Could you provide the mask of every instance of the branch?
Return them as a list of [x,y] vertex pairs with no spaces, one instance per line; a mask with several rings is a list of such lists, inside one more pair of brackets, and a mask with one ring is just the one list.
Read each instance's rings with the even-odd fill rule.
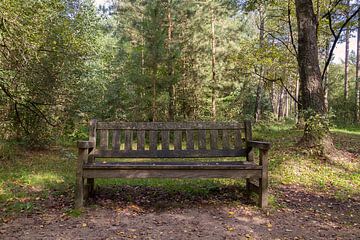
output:
[[272,33],[267,31],[268,34],[273,38],[277,40],[283,44],[286,48],[293,56],[297,57],[297,54],[294,53],[286,43],[285,41],[279,38],[274,36]]
[[337,0],[331,8],[332,9],[329,9],[327,13],[322,16],[322,18],[325,18],[329,16],[330,14],[331,16],[331,12],[343,1],[341,0]]
[[[334,36],[335,38],[332,46],[327,60],[325,64],[321,78],[323,80],[326,73],[326,71],[330,63],[337,43],[341,35],[341,34],[348,23],[357,15],[360,10],[360,8],[359,6],[355,12],[349,17],[346,20],[342,25],[338,33]],[[329,24],[332,30],[333,31],[331,23],[331,14],[329,10]]]
[[271,79],[266,77],[259,74],[255,71],[254,74],[258,76],[264,80],[276,83],[280,82],[280,86],[283,86],[284,87],[286,91],[289,95],[297,104],[301,105],[301,103],[296,99],[297,98],[293,96],[291,92],[286,86],[283,81],[282,78]]
[[292,45],[295,53],[297,57],[297,55],[298,55],[296,46],[294,42],[293,32],[292,30],[291,19],[291,15],[290,0],[288,0],[288,22],[290,34],[291,42]]

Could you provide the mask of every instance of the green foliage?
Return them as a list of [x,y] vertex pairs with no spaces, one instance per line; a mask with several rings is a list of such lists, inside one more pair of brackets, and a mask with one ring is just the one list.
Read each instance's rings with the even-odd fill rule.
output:
[[308,111],[303,111],[306,121],[305,122],[306,127],[305,129],[305,133],[309,133],[310,134],[314,137],[318,139],[320,139],[328,134],[328,132],[330,128],[330,124],[331,124],[328,116],[326,115],[322,115],[314,113],[312,110],[306,110]]
[[[41,1],[33,0],[25,1],[15,0],[0,2],[0,21],[0,135],[2,139],[18,142],[27,147],[43,148],[58,142],[72,144],[77,139],[86,137],[85,125],[89,119],[133,121],[176,121],[209,120],[213,119],[212,98],[216,99],[217,121],[228,121],[254,118],[255,106],[259,99],[262,125],[296,117],[296,104],[289,95],[296,97],[296,84],[298,77],[296,50],[297,41],[295,8],[292,2],[280,1],[236,1],[230,0],[212,1],[129,1],[116,1],[97,10],[92,0],[59,0]],[[338,124],[347,124],[354,120],[353,90],[346,101],[342,99],[343,65],[331,64],[329,74],[329,108],[334,115],[333,120]],[[328,20],[319,19],[319,36],[320,58],[324,57],[331,35],[327,28]],[[344,20],[344,13],[349,10],[353,11],[353,4],[346,6],[341,4],[334,11],[334,29],[338,30],[339,26]],[[319,1],[320,14],[329,10],[328,3]],[[264,20],[264,39],[260,41],[260,26]],[[315,128],[321,119],[312,119]],[[350,76],[354,75],[354,66],[350,66]],[[349,89],[354,89],[354,83],[350,81]],[[355,56],[351,54],[352,64]],[[215,40],[214,49],[211,40]],[[290,28],[293,34],[290,39]]]

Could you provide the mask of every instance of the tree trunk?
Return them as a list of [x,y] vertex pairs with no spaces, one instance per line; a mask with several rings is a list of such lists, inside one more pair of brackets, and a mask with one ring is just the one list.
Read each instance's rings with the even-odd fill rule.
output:
[[[260,121],[261,111],[261,104],[263,92],[263,80],[262,78],[264,74],[263,66],[261,64],[259,72],[259,77],[257,89],[256,94],[255,110],[254,119],[256,123],[259,119]],[[260,7],[259,11],[260,23],[259,43],[260,49],[263,47],[264,41],[264,37],[265,17],[265,9],[263,4],[261,4]]]
[[[324,95],[325,107],[327,112],[329,108],[328,103],[328,94],[329,90],[328,85],[328,78],[329,70],[330,66],[326,69],[323,80]],[[329,56],[330,43],[330,39],[326,41],[325,58],[325,63],[328,58]]]
[[212,59],[212,100],[211,98],[212,106],[212,117],[213,121],[216,121],[217,115],[217,108],[216,104],[217,98],[217,83],[215,65],[216,67],[216,45],[215,26],[215,19],[214,10],[212,10],[211,21],[211,39]]
[[270,94],[271,104],[272,112],[275,116],[276,113],[276,109],[275,96],[275,84],[272,80],[271,85],[271,90]]
[[152,120],[153,122],[157,121],[157,93],[156,89],[157,81],[157,65],[155,62],[155,65],[153,67],[153,77],[152,81],[153,87],[152,85],[153,90],[153,94],[152,111]]
[[[356,116],[356,120],[359,124],[360,122],[360,12],[359,10],[358,17],[358,21],[357,40],[357,50],[356,69],[356,76],[355,95],[355,100],[356,110],[355,108]],[[358,0],[358,4],[360,4],[360,0]]]
[[324,90],[322,84],[321,73],[319,65],[317,38],[317,19],[314,13],[313,4],[312,0],[295,0],[298,29],[298,59],[300,82],[300,89],[302,110],[304,111],[305,123],[305,130],[300,144],[307,147],[313,147],[320,146],[325,151],[329,149],[330,145],[332,146],[332,141],[329,135],[329,130],[328,126],[324,120],[326,113],[326,109],[324,95]]
[[295,97],[296,98],[295,105],[295,120],[297,125],[299,123],[300,113],[299,115],[300,109],[300,107],[298,103],[300,101],[299,96],[299,80],[297,77],[296,82]]
[[284,88],[282,87],[281,86],[280,91],[278,98],[278,111],[277,109],[278,115],[278,120],[282,120],[283,116],[283,100]]
[[175,103],[174,98],[174,90],[175,92],[174,83],[174,67],[173,62],[174,60],[172,56],[171,46],[172,42],[172,34],[173,28],[171,12],[171,1],[168,1],[169,6],[168,9],[168,37],[168,64],[167,68],[169,81],[168,94],[169,94],[168,113],[168,120],[170,121],[174,121],[174,107]]
[[[349,66],[349,45],[350,31],[350,27],[349,25],[346,29],[345,36],[345,60],[344,65],[345,63],[344,81],[344,99],[347,100],[348,98],[348,84]],[[349,18],[349,10],[345,10],[347,11],[346,18]],[[346,4],[347,6],[348,7],[349,7],[350,1],[348,0]]]

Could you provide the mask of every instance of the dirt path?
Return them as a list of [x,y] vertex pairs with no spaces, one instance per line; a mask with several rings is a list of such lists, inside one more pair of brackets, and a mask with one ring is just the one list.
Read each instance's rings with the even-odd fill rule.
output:
[[271,192],[278,198],[278,207],[274,207],[266,211],[262,211],[243,200],[234,202],[230,193],[233,189],[224,189],[223,193],[215,199],[194,199],[178,194],[163,193],[158,189],[126,187],[122,189],[102,189],[94,200],[96,204],[87,207],[85,213],[78,217],[67,215],[66,210],[71,204],[70,199],[49,199],[42,203],[46,207],[41,211],[27,215],[22,215],[3,223],[0,227],[0,239],[167,239],[294,239],[360,239],[360,204],[358,199],[351,199],[343,202],[325,195],[314,194],[296,186],[284,186]]

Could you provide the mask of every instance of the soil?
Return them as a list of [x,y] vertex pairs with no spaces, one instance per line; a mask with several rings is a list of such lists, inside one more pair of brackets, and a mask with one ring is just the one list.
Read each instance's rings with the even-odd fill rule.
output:
[[266,210],[259,209],[236,189],[230,187],[222,189],[215,189],[213,193],[208,196],[197,196],[181,193],[170,193],[158,188],[142,187],[111,187],[98,189],[95,196],[80,216],[76,217],[70,210],[73,203],[71,196],[60,196],[56,198],[40,199],[38,204],[42,207],[31,213],[23,213],[3,220],[0,224],[0,239],[149,239],[247,239],[360,239],[360,199],[356,198],[341,200],[331,197],[333,194],[324,194],[314,193],[299,186],[287,185],[271,190],[271,194],[276,196],[277,202],[270,208]]

